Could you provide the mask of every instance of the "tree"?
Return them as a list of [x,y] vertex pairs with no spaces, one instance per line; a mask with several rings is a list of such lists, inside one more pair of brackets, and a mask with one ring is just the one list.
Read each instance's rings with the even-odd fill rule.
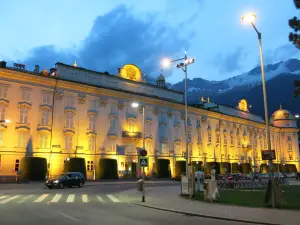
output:
[[[300,32],[299,34],[300,28],[300,18],[299,20],[296,16],[289,20],[289,25],[293,30],[294,31],[289,34],[289,39],[296,47],[300,49]],[[296,8],[299,9],[300,9],[300,0],[293,0]]]

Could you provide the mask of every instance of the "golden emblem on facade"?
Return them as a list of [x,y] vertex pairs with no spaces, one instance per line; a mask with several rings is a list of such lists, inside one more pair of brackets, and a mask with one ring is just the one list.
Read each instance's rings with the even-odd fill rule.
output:
[[140,69],[136,66],[131,64],[129,64],[125,65],[122,69],[121,67],[120,74],[122,78],[124,78],[132,80],[139,81],[141,80],[141,73]]
[[243,111],[248,111],[248,104],[246,100],[244,99],[243,99],[239,102],[238,107],[239,109]]

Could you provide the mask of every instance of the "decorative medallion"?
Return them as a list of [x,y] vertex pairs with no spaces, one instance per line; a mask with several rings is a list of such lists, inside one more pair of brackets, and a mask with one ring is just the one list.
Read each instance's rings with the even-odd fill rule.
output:
[[57,100],[61,100],[64,95],[64,91],[60,90],[56,90],[55,93],[55,99]]
[[78,100],[79,104],[84,104],[86,100],[87,96],[84,94],[78,94]]
[[107,100],[100,99],[100,107],[106,107],[107,103]]
[[121,110],[124,108],[124,104],[122,103],[118,103],[117,106],[118,109]]
[[136,81],[141,81],[141,77],[142,75],[140,69],[136,66],[132,64],[127,64],[123,66],[124,67],[120,69],[120,76],[123,78]]

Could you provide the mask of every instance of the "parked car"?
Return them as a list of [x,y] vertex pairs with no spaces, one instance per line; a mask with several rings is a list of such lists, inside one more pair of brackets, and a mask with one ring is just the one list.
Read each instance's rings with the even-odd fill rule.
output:
[[67,186],[69,188],[74,186],[81,187],[85,184],[85,179],[83,174],[79,172],[69,172],[64,174],[63,174],[56,179],[48,179],[45,181],[45,185],[50,189],[55,188],[63,188]]

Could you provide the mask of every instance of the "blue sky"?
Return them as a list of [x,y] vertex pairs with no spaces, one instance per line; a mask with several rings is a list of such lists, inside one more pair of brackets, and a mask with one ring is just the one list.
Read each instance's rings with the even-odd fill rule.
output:
[[[262,32],[265,63],[273,63],[291,58],[300,58],[300,51],[287,41],[290,30],[287,20],[295,16],[300,16],[300,11],[295,8],[292,0],[184,0],[96,0],[53,0],[49,1],[31,0],[0,0],[1,10],[0,60],[12,61],[24,63],[28,69],[33,69],[34,64],[39,64],[43,68],[51,68],[57,61],[72,64],[76,59],[78,66],[99,71],[117,72],[117,68],[126,63],[133,63],[140,67],[145,74],[155,77],[160,73],[160,59],[164,57],[176,58],[183,56],[185,49],[189,56],[195,57],[195,63],[189,67],[189,78],[199,77],[211,80],[221,80],[248,71],[258,65],[259,57],[257,37],[253,29],[249,26],[241,24],[241,17],[245,11],[254,11],[257,15],[257,27]],[[174,68],[164,72],[169,82],[173,83],[182,80],[183,76],[182,72]]]

